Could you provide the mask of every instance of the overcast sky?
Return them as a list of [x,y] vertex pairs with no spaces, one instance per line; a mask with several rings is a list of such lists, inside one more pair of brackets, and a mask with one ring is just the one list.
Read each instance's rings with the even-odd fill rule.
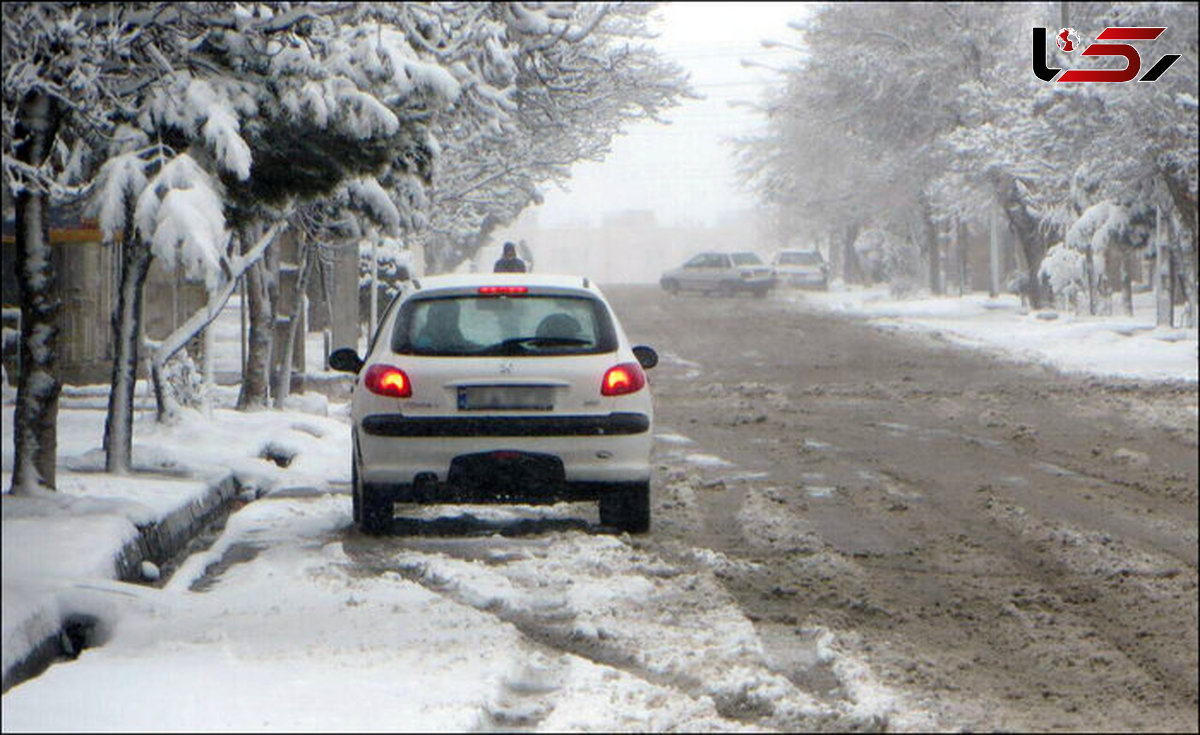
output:
[[742,2],[667,2],[657,12],[660,37],[654,41],[666,57],[678,62],[690,73],[693,86],[706,99],[688,100],[665,115],[672,125],[644,122],[631,126],[626,135],[617,138],[605,163],[577,163],[567,192],[550,186],[544,204],[531,210],[542,227],[598,223],[604,213],[630,209],[652,209],[661,224],[713,224],[720,215],[751,207],[752,202],[736,186],[731,150],[722,140],[758,124],[758,117],[745,108],[731,107],[729,101],[758,100],[764,85],[777,75],[761,68],[743,66],[741,59],[774,67],[786,66],[796,53],[783,48],[766,49],[760,43],[763,38],[793,43],[798,35],[787,27],[787,21],[802,18],[808,10],[804,3]]

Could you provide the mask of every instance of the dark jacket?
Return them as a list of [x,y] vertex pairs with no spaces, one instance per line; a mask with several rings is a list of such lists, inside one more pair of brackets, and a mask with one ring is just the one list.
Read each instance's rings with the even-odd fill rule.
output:
[[526,272],[526,265],[522,259],[514,257],[510,259],[501,258],[496,261],[494,267],[494,272],[517,272],[522,273]]

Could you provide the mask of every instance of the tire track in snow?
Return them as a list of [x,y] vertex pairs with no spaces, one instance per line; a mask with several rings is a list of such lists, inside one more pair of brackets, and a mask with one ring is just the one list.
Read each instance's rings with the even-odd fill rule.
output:
[[[710,699],[721,716],[742,724],[777,729],[811,728],[817,721],[824,726],[860,727],[865,723],[849,720],[839,703],[821,703],[771,668],[754,628],[704,563],[670,563],[616,539],[569,533],[534,539],[462,539],[434,541],[407,539],[399,550],[387,542],[351,551],[363,573],[395,573],[449,599],[487,613],[514,626],[535,648],[551,655],[568,655],[617,670],[653,686],[669,689],[693,700]],[[504,729],[535,726],[550,713],[552,691],[533,699],[500,693],[496,711],[485,712],[484,724]]]

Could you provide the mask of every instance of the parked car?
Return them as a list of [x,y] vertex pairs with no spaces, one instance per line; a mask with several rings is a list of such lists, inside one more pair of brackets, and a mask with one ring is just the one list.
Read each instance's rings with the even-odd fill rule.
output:
[[365,533],[380,533],[391,524],[394,502],[428,503],[598,501],[601,523],[634,533],[650,529],[649,489],[653,410],[644,371],[657,363],[657,353],[648,346],[632,346],[604,295],[587,278],[513,273],[442,276],[417,279],[387,307],[364,358],[348,347],[330,354],[332,368],[357,374],[351,401],[353,518]]
[[765,297],[774,284],[771,269],[765,265],[755,252],[705,252],[692,257],[680,267],[666,272],[659,279],[663,289],[674,295],[682,291],[694,291],[731,295],[742,292],[749,292],[759,297]]
[[795,287],[828,289],[828,267],[819,251],[783,250],[775,254],[772,262],[774,275],[778,285]]

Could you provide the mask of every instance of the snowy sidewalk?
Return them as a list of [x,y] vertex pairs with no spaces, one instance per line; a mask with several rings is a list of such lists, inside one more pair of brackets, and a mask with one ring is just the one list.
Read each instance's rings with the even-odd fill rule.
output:
[[[349,432],[343,419],[329,416],[330,406],[320,395],[297,396],[293,404],[305,410],[246,413],[217,408],[210,419],[193,410],[185,410],[181,421],[168,427],[156,424],[152,411],[140,411],[134,425],[134,474],[124,477],[105,474],[102,446],[105,412],[92,387],[65,390],[58,421],[58,492],[32,497],[9,496],[13,458],[13,444],[4,441],[0,525],[2,531],[3,673],[5,690],[25,674],[26,665],[52,658],[60,650],[59,633],[71,621],[97,616],[113,596],[133,593],[113,580],[153,582],[159,570],[150,560],[162,561],[176,554],[192,536],[240,491],[260,494],[276,488],[327,488],[328,481],[348,481]],[[6,436],[13,425],[13,406],[5,405],[2,413]]]
[[1134,294],[1134,315],[1090,316],[1062,312],[1047,320],[1053,312],[1047,309],[1042,316],[1021,313],[1019,298],[1007,294],[991,300],[987,294],[975,293],[960,297],[933,297],[898,299],[890,296],[886,287],[861,288],[844,287],[822,292],[780,290],[781,297],[810,308],[864,316],[879,325],[900,330],[934,332],[947,341],[1015,361],[1043,364],[1060,372],[1157,381],[1198,382],[1197,328],[1156,328],[1153,293]]

